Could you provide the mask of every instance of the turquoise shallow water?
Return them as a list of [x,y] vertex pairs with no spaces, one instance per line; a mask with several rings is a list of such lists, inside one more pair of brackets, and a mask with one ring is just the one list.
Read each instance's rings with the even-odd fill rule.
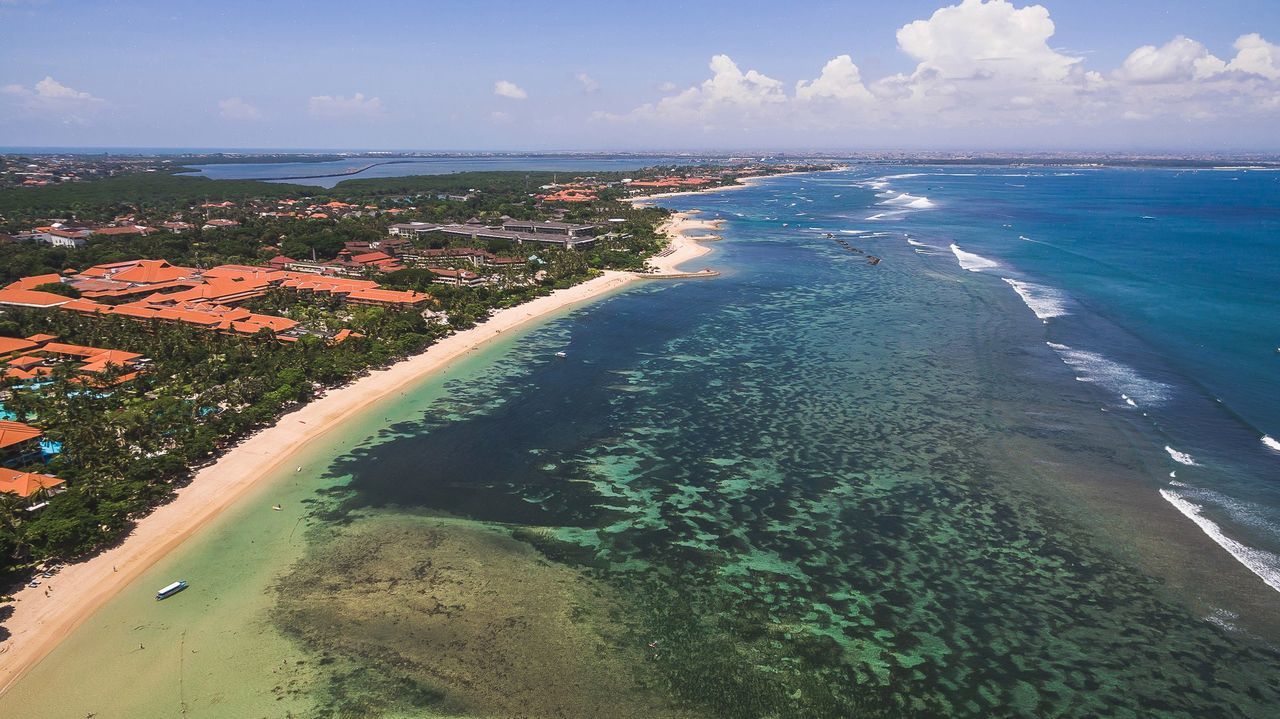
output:
[[[668,647],[663,669],[676,694],[735,715],[845,716],[850,711],[976,715],[1260,716],[1276,706],[1277,653],[1258,637],[1275,619],[1275,594],[1158,494],[1195,490],[1167,482],[1163,433],[1177,422],[1156,416],[1156,407],[1179,407],[1171,360],[1126,325],[1122,306],[1112,315],[1083,311],[1084,295],[1067,297],[1083,337],[1058,333],[1065,314],[1036,319],[996,270],[1013,277],[1014,262],[977,241],[1008,224],[1000,214],[977,212],[948,220],[949,192],[983,195],[968,179],[884,178],[874,170],[779,179],[749,190],[673,199],[673,207],[701,209],[728,220],[715,262],[726,272],[718,281],[643,286],[533,333],[488,373],[455,383],[424,415],[336,464],[334,472],[353,478],[343,511],[412,506],[547,528],[538,535],[550,555],[589,565],[637,598],[636,621]],[[1072,207],[1037,208],[1049,226],[1071,226]],[[915,179],[933,191],[904,197],[890,183]]]
[[[725,219],[724,240],[706,261],[724,272],[718,279],[637,285],[482,352],[362,420],[291,483],[287,505],[307,508],[285,550],[270,543],[272,513],[260,498],[261,544],[234,557],[257,569],[220,587],[225,609],[195,586],[175,602],[206,602],[199,623],[216,627],[224,610],[265,637],[238,672],[265,677],[250,705],[270,708],[279,693],[298,716],[413,716],[503,703],[456,687],[497,687],[547,699],[537,716],[615,716],[593,704],[619,687],[660,710],[669,697],[698,717],[975,716],[1262,717],[1280,707],[1277,593],[1263,582],[1272,541],[1265,417],[1233,403],[1231,371],[1196,376],[1135,308],[1186,318],[1187,308],[1169,266],[1194,274],[1196,256],[1233,281],[1214,328],[1245,327],[1229,308],[1247,307],[1249,272],[1269,272],[1265,254],[1238,264],[1183,248],[1188,261],[1129,249],[1090,214],[1172,204],[1184,178],[1107,170],[1094,175],[1003,178],[994,170],[893,178],[874,168],[773,179],[751,189],[668,200]],[[1000,196],[1002,183],[1069,182],[1076,176],[1094,183],[1024,205]],[[209,535],[190,552],[188,568],[231,566]],[[577,659],[586,654],[610,669],[584,700]],[[129,637],[137,611],[121,609],[92,631]],[[478,529],[532,542],[551,562],[481,538]],[[1070,236],[1077,264],[1024,249]],[[146,644],[199,636],[175,614]],[[563,616],[503,611],[532,597],[566,607]],[[54,658],[79,667],[98,644],[85,637]],[[1270,392],[1257,364],[1240,376],[1250,398]],[[181,698],[199,716],[217,716],[219,696]],[[1088,257],[1128,253],[1120,281],[1096,269],[1117,264]],[[1242,212],[1217,214],[1216,226],[1247,234]],[[1121,210],[1106,199],[1114,186],[1132,188]],[[1267,226],[1265,185],[1253,205]],[[1196,466],[1178,463],[1164,446],[1193,456]],[[158,701],[143,716],[170,716]],[[100,707],[86,685],[82,706]],[[158,665],[156,685],[174,679]]]

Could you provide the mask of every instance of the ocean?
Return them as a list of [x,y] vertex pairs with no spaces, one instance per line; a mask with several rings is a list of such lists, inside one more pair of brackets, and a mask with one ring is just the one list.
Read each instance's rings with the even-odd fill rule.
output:
[[[643,283],[495,344],[350,424],[194,539],[107,606],[0,700],[0,716],[55,703],[63,716],[417,716],[728,717],[969,716],[1262,717],[1280,708],[1280,562],[1279,454],[1265,438],[1280,436],[1275,278],[1280,276],[1280,175],[1264,172],[1118,169],[855,167],[845,171],[773,178],[748,189],[666,198],[663,205],[726,220],[715,253],[697,261],[721,270],[719,278]],[[158,605],[149,595],[181,573],[192,588]],[[85,676],[55,697],[46,690],[61,678]]]

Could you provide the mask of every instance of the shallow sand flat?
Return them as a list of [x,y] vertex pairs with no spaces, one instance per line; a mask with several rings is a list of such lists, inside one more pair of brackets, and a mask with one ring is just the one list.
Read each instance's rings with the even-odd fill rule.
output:
[[380,513],[354,522],[317,541],[312,552],[279,582],[275,624],[309,651],[311,663],[322,662],[331,673],[325,706],[359,706],[366,711],[417,711],[467,716],[592,717],[685,717],[658,694],[641,686],[652,651],[617,623],[629,612],[613,591],[576,568],[549,562],[533,547],[512,537],[509,529],[460,520]]

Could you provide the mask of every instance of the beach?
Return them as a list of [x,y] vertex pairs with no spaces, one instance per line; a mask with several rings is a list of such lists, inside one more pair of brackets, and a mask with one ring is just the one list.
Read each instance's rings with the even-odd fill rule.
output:
[[[646,277],[657,279],[676,276],[694,276],[700,273],[679,270],[680,265],[712,252],[711,248],[702,242],[720,240],[720,235],[711,233],[718,232],[723,224],[723,220],[697,220],[698,210],[676,212],[662,225],[658,228],[659,233],[665,233],[671,238],[667,247],[648,261],[655,273]],[[715,274],[704,271],[700,274]]]
[[[39,587],[25,586],[14,595],[13,614],[2,624],[11,634],[0,646],[0,695],[118,592],[228,508],[271,473],[287,465],[300,450],[337,428],[347,417],[382,400],[427,377],[504,333],[621,289],[638,279],[670,279],[716,275],[713,270],[681,270],[681,266],[712,251],[703,241],[716,241],[724,220],[698,219],[699,209],[675,212],[657,231],[671,238],[667,247],[649,260],[649,273],[606,271],[602,276],[515,307],[500,310],[476,327],[452,334],[420,354],[336,388],[282,417],[273,425],[240,442],[212,464],[198,470],[190,483],[176,491],[174,499],[139,521],[133,531],[117,545],[84,561],[71,563]],[[677,194],[697,194],[749,186],[745,184]],[[636,199],[637,204],[657,196]]]
[[[0,646],[0,695],[114,595],[225,510],[267,476],[285,466],[304,447],[334,430],[349,416],[403,390],[503,334],[620,289],[639,279],[659,279],[716,274],[708,270],[698,273],[681,272],[680,265],[711,252],[698,238],[720,239],[707,233],[718,231],[723,221],[697,219],[698,210],[675,213],[657,229],[671,238],[667,248],[649,261],[654,273],[606,271],[602,276],[517,306],[498,311],[478,326],[450,335],[422,353],[383,369],[375,370],[345,386],[337,388],[281,417],[275,424],[251,436],[196,473],[191,482],[176,492],[174,499],[138,522],[131,534],[117,546],[83,561],[69,564],[40,587],[24,587],[14,595],[14,614],[2,624],[11,634]],[[51,596],[44,593],[49,586],[56,586]]]
[[500,335],[627,286],[638,277],[630,272],[606,271],[602,276],[514,307],[500,310],[480,325],[446,337],[422,353],[383,369],[378,369],[279,418],[275,424],[247,438],[210,465],[198,470],[190,483],[177,491],[174,499],[139,521],[132,533],[118,545],[84,561],[69,564],[40,587],[25,587],[15,594],[14,613],[3,624],[11,635],[0,647],[0,695],[115,594],[234,503],[262,479],[287,464],[296,452],[335,429],[349,416],[396,393],[438,371]]

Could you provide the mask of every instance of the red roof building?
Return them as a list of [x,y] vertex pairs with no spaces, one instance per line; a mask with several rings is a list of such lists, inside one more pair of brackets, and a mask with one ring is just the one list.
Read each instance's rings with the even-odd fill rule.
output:
[[65,488],[65,481],[49,475],[19,471],[7,468],[0,468],[0,493],[14,494],[24,499],[29,499],[42,495],[55,494]]

